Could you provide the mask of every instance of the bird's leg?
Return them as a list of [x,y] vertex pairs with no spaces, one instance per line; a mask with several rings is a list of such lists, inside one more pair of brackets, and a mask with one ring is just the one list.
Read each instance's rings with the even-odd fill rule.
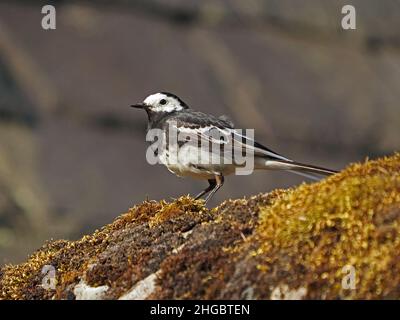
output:
[[208,182],[209,182],[209,186],[204,190],[198,194],[195,198],[195,200],[199,199],[200,198],[204,195],[208,193],[216,187],[217,183],[218,182],[214,179],[209,179]]
[[207,204],[207,203],[219,189],[223,186],[224,182],[224,177],[221,175],[216,175],[215,177],[216,185],[206,198],[205,200],[205,204]]

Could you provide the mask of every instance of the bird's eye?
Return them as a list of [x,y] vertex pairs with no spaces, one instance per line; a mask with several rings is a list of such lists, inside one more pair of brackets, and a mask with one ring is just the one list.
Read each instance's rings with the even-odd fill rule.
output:
[[161,99],[160,102],[161,105],[164,105],[168,102],[164,99]]

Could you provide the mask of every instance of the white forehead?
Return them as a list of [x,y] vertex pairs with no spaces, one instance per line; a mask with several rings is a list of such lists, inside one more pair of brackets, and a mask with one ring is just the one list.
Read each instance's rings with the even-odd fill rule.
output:
[[[157,111],[164,112],[168,112],[179,111],[183,109],[183,108],[180,101],[174,97],[171,97],[173,96],[162,93],[157,93],[149,96],[144,100],[144,103],[149,106],[151,106],[151,110],[157,112]],[[160,101],[163,99],[167,101],[167,103],[162,105],[161,106]]]
[[145,98],[144,103],[148,105],[157,105],[162,99],[169,100],[169,97],[166,95],[162,93],[154,93],[156,94],[149,95],[149,96]]

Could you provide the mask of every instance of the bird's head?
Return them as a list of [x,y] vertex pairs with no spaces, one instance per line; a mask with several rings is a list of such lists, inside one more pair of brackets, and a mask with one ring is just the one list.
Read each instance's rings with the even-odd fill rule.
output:
[[169,113],[183,110],[189,108],[186,103],[182,101],[179,97],[171,93],[163,92],[159,92],[161,93],[156,93],[149,96],[145,98],[145,100],[141,103],[136,104],[131,106],[131,107],[143,109],[150,113]]

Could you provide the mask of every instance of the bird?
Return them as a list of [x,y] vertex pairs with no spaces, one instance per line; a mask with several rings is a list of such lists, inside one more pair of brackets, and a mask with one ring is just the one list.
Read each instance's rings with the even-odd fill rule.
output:
[[[130,106],[146,111],[148,119],[147,134],[156,132],[158,140],[157,146],[153,143],[149,154],[153,156],[171,172],[180,177],[190,177],[199,179],[208,180],[208,187],[201,191],[195,198],[196,200],[205,196],[205,205],[224,184],[225,176],[232,174],[243,168],[244,164],[236,160],[232,155],[247,153],[252,155],[254,169],[273,170],[283,170],[298,174],[317,181],[323,176],[327,176],[337,173],[337,171],[294,161],[275,152],[263,145],[255,141],[253,137],[240,133],[234,126],[233,122],[226,116],[215,116],[191,109],[181,98],[174,94],[167,92],[158,92],[148,96],[141,102]],[[170,139],[174,134],[185,139]]]

